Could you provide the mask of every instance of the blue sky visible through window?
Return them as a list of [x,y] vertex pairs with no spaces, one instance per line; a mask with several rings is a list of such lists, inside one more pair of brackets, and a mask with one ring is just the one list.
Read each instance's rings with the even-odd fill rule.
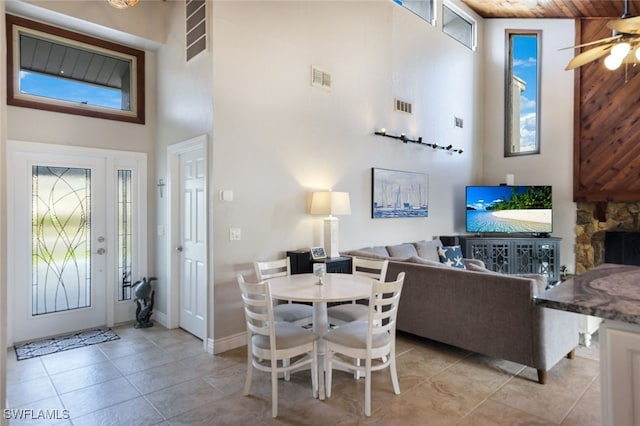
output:
[[20,93],[67,101],[120,110],[122,109],[122,98],[121,91],[117,89],[109,88],[68,79],[25,71],[20,71]]
[[537,60],[538,56],[537,47],[537,39],[536,35],[530,35],[514,34],[512,37],[512,46],[513,62],[512,69],[514,75],[526,82],[526,87],[524,91],[521,95],[520,110],[520,117],[521,151],[530,151],[535,149],[536,139],[536,127],[537,95]]

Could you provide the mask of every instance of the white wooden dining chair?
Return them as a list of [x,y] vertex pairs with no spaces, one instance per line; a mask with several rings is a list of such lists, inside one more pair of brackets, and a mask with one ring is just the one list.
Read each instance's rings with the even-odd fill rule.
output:
[[[306,365],[310,365],[311,369],[312,389],[313,397],[318,398],[318,374],[317,347],[318,335],[307,329],[291,323],[275,321],[270,289],[268,282],[250,283],[245,282],[243,276],[239,274],[237,279],[243,301],[247,332],[247,372],[243,395],[249,395],[254,367],[258,370],[271,373],[272,395],[272,417],[277,417],[278,411],[278,373],[285,374]],[[289,363],[288,359],[300,356],[294,363]]]
[[[367,319],[369,309],[367,305],[359,304],[355,300],[350,303],[342,304],[330,307],[326,310],[330,324],[338,326],[344,324],[354,321],[363,321]],[[352,274],[367,276],[373,279],[381,282],[385,281],[389,260],[368,259],[352,257]]]
[[[274,305],[274,316],[277,321],[287,321],[298,325],[305,326],[312,324],[313,320],[313,307],[309,305],[300,303],[295,303],[291,301],[286,301],[288,302]],[[290,264],[290,257],[271,261],[258,261],[254,262],[255,273],[258,281],[262,281],[276,277],[290,275],[291,271]]]
[[[371,416],[371,372],[389,368],[390,370],[394,393],[399,395],[400,391],[396,368],[395,348],[396,338],[396,320],[399,302],[405,274],[401,272],[397,277],[396,281],[383,283],[375,282],[372,287],[367,321],[356,321],[331,330],[323,337],[326,345],[325,356],[326,388],[326,397],[331,397],[332,369],[334,364],[345,369],[362,371],[365,376],[365,398],[364,411],[366,416]],[[349,358],[364,360],[364,366],[359,366],[349,362]]]

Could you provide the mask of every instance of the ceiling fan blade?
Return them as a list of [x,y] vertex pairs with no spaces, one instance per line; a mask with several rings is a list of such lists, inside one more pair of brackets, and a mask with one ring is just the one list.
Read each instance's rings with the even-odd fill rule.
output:
[[626,18],[608,21],[606,26],[611,29],[619,32],[625,34],[640,34],[640,16],[635,16],[637,17]]
[[571,46],[559,49],[560,50],[564,50],[578,48],[589,46],[598,45],[596,44],[606,43],[620,39],[623,35],[616,35],[594,41],[577,45],[573,46]]
[[608,54],[613,43],[607,43],[609,44],[600,45],[581,53],[573,58],[568,64],[564,70],[571,70],[577,68],[586,64],[594,61]]

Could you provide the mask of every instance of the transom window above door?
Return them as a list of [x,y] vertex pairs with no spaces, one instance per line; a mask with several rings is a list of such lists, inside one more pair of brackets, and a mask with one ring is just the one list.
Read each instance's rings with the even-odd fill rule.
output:
[[136,49],[11,15],[6,15],[8,40],[7,49],[7,103],[11,105],[136,123],[145,124],[144,83],[144,52]]

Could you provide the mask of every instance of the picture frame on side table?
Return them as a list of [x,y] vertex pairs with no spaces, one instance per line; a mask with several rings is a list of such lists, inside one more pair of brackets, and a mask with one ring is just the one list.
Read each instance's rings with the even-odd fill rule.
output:
[[372,168],[372,218],[403,218],[428,217],[428,175],[423,173],[392,170],[377,168]]
[[313,260],[317,260],[326,259],[327,256],[325,251],[323,247],[311,247],[310,250],[311,256]]

